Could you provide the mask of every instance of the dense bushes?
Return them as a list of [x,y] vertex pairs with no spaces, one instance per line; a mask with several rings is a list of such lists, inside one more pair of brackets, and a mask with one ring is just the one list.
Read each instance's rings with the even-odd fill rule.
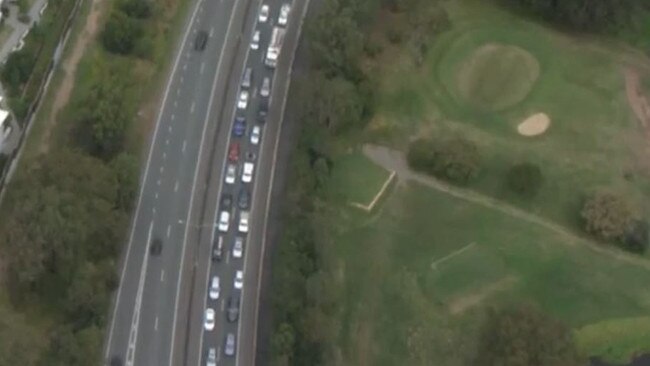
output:
[[145,36],[146,19],[152,15],[152,2],[145,0],[125,0],[118,4],[117,8],[112,12],[101,35],[103,45],[106,50],[113,53],[125,55],[137,53],[141,57],[145,57],[148,55],[143,54],[143,50],[149,47],[140,43],[149,41]]
[[480,167],[480,158],[476,145],[471,141],[461,137],[452,137],[450,138],[421,138],[412,142],[408,150],[407,159],[410,166],[415,169],[458,184],[466,184],[478,174]]
[[484,325],[479,342],[479,349],[474,364],[482,366],[577,366],[585,364],[585,360],[581,360],[576,349],[570,329],[565,325],[543,313],[535,306],[524,304],[517,304],[500,309],[491,309]]
[[543,176],[540,167],[531,163],[520,163],[512,166],[508,171],[506,178],[506,182],[509,189],[521,196],[530,198],[536,195],[543,183]]

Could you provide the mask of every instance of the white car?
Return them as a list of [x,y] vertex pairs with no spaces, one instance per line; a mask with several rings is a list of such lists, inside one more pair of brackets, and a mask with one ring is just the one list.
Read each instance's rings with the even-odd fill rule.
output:
[[250,183],[252,180],[253,173],[254,169],[254,164],[251,162],[245,162],[243,167],[242,176],[242,182],[246,183]]
[[278,25],[279,25],[283,26],[287,24],[289,15],[291,8],[290,4],[286,3],[284,4],[283,4],[280,10],[280,12],[278,20]]
[[269,12],[269,6],[265,4],[263,4],[260,9],[258,20],[260,23],[264,23],[268,20]]
[[254,33],[251,44],[251,49],[256,50],[259,48],[260,35],[260,31],[258,30],[257,29]]
[[237,269],[236,274],[234,281],[234,288],[237,289],[242,289],[243,285],[243,271]]
[[247,90],[242,90],[239,95],[238,101],[237,104],[237,108],[242,109],[246,109],[248,101],[249,94]]
[[244,239],[241,237],[236,237],[235,240],[233,247],[233,257],[236,258],[241,258],[243,254],[243,245]]
[[239,231],[243,233],[247,233],[249,228],[249,212],[247,211],[241,211],[240,214],[240,218],[238,228]]
[[210,308],[205,309],[204,323],[204,327],[206,331],[211,331],[214,329],[215,325],[215,313],[214,309]]
[[255,145],[259,144],[261,136],[261,127],[258,125],[257,125],[252,128],[250,136],[250,140],[251,144]]
[[230,212],[226,211],[221,211],[219,217],[218,229],[222,232],[227,232],[229,227],[230,216]]
[[214,347],[210,347],[212,348],[209,348],[207,359],[206,366],[216,366],[216,350]]
[[209,295],[210,299],[215,300],[219,299],[220,291],[220,283],[219,278],[218,276],[214,276],[211,282],[209,291]]
[[234,184],[236,179],[236,166],[233,164],[229,164],[226,169],[225,182],[227,184]]
[[270,79],[269,77],[265,77],[263,80],[262,85],[260,91],[260,95],[263,97],[268,97],[270,94]]

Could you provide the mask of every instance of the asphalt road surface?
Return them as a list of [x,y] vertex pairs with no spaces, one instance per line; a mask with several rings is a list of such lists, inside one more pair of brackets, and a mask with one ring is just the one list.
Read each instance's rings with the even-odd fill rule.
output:
[[[116,295],[107,337],[105,361],[121,360],[124,365],[171,365],[174,354],[173,344],[181,279],[181,270],[188,242],[188,232],[194,228],[187,220],[192,208],[191,198],[197,189],[198,165],[207,148],[207,133],[220,122],[214,114],[225,91],[227,63],[232,56],[243,18],[242,0],[198,0],[191,11],[163,99],[141,182],[141,190],[128,243],[123,260],[120,285]],[[199,30],[208,32],[209,38],[204,51],[194,50],[194,41]],[[155,256],[149,255],[149,243],[154,239],[162,240],[162,252]]]
[[[257,24],[260,0],[198,0],[190,15],[165,92],[141,182],[141,190],[124,258],[119,289],[116,294],[106,345],[105,361],[121,360],[124,365],[203,365],[208,348],[215,347],[219,364],[254,365],[255,357],[259,286],[271,187],[291,66],[308,0],[296,0],[290,13],[286,37],[276,70],[263,66],[263,58],[281,6],[281,0],[267,1],[271,11],[268,21]],[[247,129],[245,136],[238,138],[241,149],[235,184],[223,184],[227,153],[235,114],[246,117]],[[224,254],[220,262],[211,262],[212,243],[220,234],[215,230],[220,197],[224,193],[230,193],[234,200],[229,230],[223,234]],[[236,208],[239,190],[248,190],[252,196],[248,234],[235,234],[241,211]],[[236,108],[242,73],[247,66],[254,70],[247,108]],[[264,77],[272,79],[269,113],[265,123],[258,123],[258,107],[265,99],[258,94]],[[228,323],[225,316],[225,299],[239,295],[241,306],[238,322]],[[229,332],[237,336],[237,354],[233,357],[223,357],[223,341]],[[208,280],[214,276],[220,276],[221,293],[218,301],[207,300]],[[205,307],[213,307],[217,314],[215,330],[204,332],[203,319]],[[245,158],[255,162],[253,181],[247,184],[241,182],[242,163]],[[232,257],[232,244],[236,235],[245,239],[243,259]],[[209,37],[205,50],[194,50],[194,42],[198,31],[208,31]],[[249,134],[255,123],[262,127],[262,138],[258,145],[251,144]],[[244,288],[240,291],[232,288],[235,270],[244,271]],[[251,50],[250,45],[254,28],[261,32],[259,49]],[[162,251],[156,255],[150,253],[150,244],[157,240],[162,241]]]
[[[260,2],[255,0],[250,6],[246,16],[243,41],[238,45],[236,59],[232,66],[223,118],[228,124],[220,125],[221,130],[216,134],[214,155],[206,162],[206,191],[195,198],[202,203],[194,215],[203,225],[190,235],[191,241],[197,245],[189,261],[181,298],[187,302],[178,311],[185,316],[186,334],[177,333],[177,348],[185,350],[184,355],[177,360],[179,365],[206,365],[209,349],[213,348],[219,365],[254,365],[256,353],[257,321],[261,275],[271,191],[278,148],[284,110],[289,83],[291,67],[308,1],[287,2],[292,5],[286,34],[277,68],[273,69],[264,65],[264,56],[283,1],[273,0],[263,2],[270,7],[270,17],[265,23],[258,22]],[[262,127],[262,138],[260,144],[251,144],[249,134],[241,138],[232,137],[231,130],[236,115],[246,117],[248,133],[254,124]],[[234,184],[224,184],[229,145],[238,142],[240,151],[237,180]],[[216,229],[220,210],[220,202],[222,195],[230,195],[234,200],[229,229],[225,234]],[[242,76],[247,68],[252,69],[253,81],[249,88],[250,98],[246,109],[240,109],[236,107]],[[228,322],[227,317],[228,299],[237,297],[240,301],[238,321]],[[255,165],[252,183],[242,183],[241,178],[241,165],[251,159]],[[206,308],[213,308],[217,314],[215,328],[209,331],[204,329],[204,314]],[[237,198],[243,189],[253,195],[250,209],[242,210],[237,207]],[[214,276],[219,277],[220,293],[218,300],[209,299],[207,294],[210,282]],[[241,211],[250,212],[249,232],[244,233],[239,232],[238,224]],[[223,258],[219,261],[212,261],[211,252],[220,235],[223,239]],[[225,340],[228,333],[236,337],[236,354],[232,356],[225,355]],[[233,256],[233,244],[237,236],[244,240],[243,256],[239,259]],[[260,103],[269,103],[269,113],[264,123],[257,122]],[[271,94],[267,99],[259,94],[264,78],[271,80]],[[234,289],[234,277],[237,270],[244,272],[243,289]],[[250,42],[255,29],[260,32],[260,44],[257,50],[251,49]]]

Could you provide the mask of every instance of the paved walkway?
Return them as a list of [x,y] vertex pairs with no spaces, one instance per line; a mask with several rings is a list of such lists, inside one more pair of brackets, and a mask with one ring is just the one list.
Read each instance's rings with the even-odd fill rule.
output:
[[443,182],[430,176],[412,171],[408,165],[403,152],[376,145],[364,145],[363,150],[364,154],[372,161],[390,171],[396,172],[399,184],[405,181],[414,181],[463,200],[499,211],[505,214],[543,227],[563,237],[563,243],[570,245],[581,244],[596,252],[645,268],[650,270],[650,261],[643,258],[625,253],[596,243],[567,229],[562,226],[544,218],[530,213],[510,204],[472,190],[451,185]]

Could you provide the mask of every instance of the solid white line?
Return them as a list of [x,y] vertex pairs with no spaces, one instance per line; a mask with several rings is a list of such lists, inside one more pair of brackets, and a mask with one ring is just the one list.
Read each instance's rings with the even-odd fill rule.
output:
[[[214,80],[209,99],[208,112],[204,121],[204,126],[198,154],[190,197],[190,201],[185,222],[190,222],[190,215],[194,200],[194,193],[196,186],[196,181],[198,177],[199,166],[204,144],[208,122],[210,118],[214,96],[218,82],[223,59],[225,46],[227,45],[231,28],[235,13],[235,5],[233,5],[225,37],[220,51],[220,55]],[[173,360],[175,333],[178,313],[178,305],[182,274],[182,265],[184,261],[186,245],[189,229],[189,225],[186,225],[182,247],[181,260],[179,264],[177,288],[175,298],[174,313],[172,325],[170,353],[169,356],[169,366],[173,366]],[[185,142],[183,148],[185,147]],[[200,349],[202,350],[202,345]]]
[[198,3],[187,25],[182,44],[179,49],[167,83],[155,127],[153,136],[150,144],[147,161],[144,172],[142,176],[138,202],[136,206],[136,210],[132,221],[130,238],[127,246],[127,250],[120,277],[120,284],[116,295],[112,317],[105,352],[105,358],[108,359],[111,347],[112,338],[115,325],[117,310],[119,306],[126,269],[128,265],[131,252],[136,223],[143,198],[148,171],[152,158],[156,139],[158,135],[158,131],[172,83],[183,52],[184,47],[191,29],[191,25],[198,12]]
[[[139,325],[143,291],[146,275],[146,270],[149,256],[145,253],[140,275],[133,316],[132,315],[131,331],[129,337],[127,349],[126,364],[128,366],[133,366],[134,364],[135,355],[137,344],[137,337]],[[151,221],[148,234],[147,245],[150,241],[153,227],[153,221]]]
[[[275,169],[272,169],[269,184],[264,221],[264,226],[261,246],[261,250],[258,275],[258,284],[255,305],[255,318],[253,328],[254,332],[253,341],[253,360],[252,364],[255,365],[256,358],[257,336],[257,328],[259,316],[259,301],[266,244],[266,240],[268,228],[268,221],[271,199],[274,183]],[[273,161],[271,166],[275,167],[277,159],[279,144],[281,136],[288,93],[290,88],[294,61],[297,48],[300,42],[300,37],[307,11],[309,6],[310,0],[305,0],[305,6],[301,15],[300,22],[298,28],[298,39],[295,43],[290,62],[286,88],[284,94],[282,104],[282,108],[280,116],[280,124],[276,138],[276,143],[274,152]],[[241,321],[238,327],[238,339],[241,326]],[[237,350],[239,356],[239,341]],[[242,293],[242,301],[245,300]],[[238,357],[235,365],[238,365]],[[275,85],[275,79],[272,84]]]

